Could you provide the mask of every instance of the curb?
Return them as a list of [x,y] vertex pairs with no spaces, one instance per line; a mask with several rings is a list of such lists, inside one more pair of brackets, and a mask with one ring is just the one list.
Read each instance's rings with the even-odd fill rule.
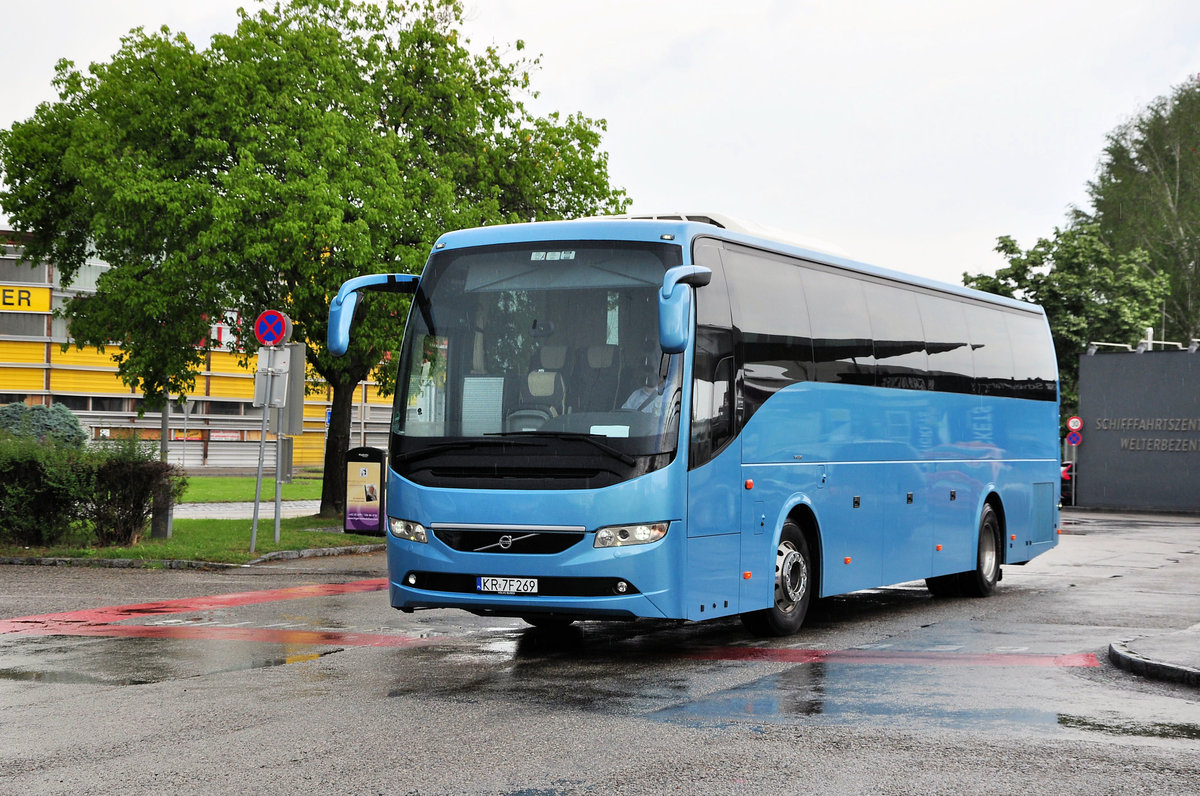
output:
[[169,559],[120,559],[53,557],[28,557],[8,556],[0,558],[0,564],[7,565],[52,566],[74,566],[108,568],[153,568],[210,570],[239,568],[248,565],[219,562]]
[[1126,639],[1128,640],[1110,643],[1108,654],[1110,661],[1118,667],[1129,672],[1149,678],[1188,685],[1200,688],[1200,669],[1153,660],[1133,651],[1128,645],[1138,639]]
[[77,566],[107,568],[147,568],[215,570],[244,568],[273,561],[333,556],[366,554],[386,550],[385,544],[369,544],[332,548],[320,548],[272,552],[244,564],[170,559],[120,559],[53,557],[28,557],[12,556],[0,557],[0,565],[59,566]]
[[387,548],[385,544],[368,544],[331,548],[317,548],[301,550],[274,551],[249,562],[245,566],[249,566],[270,561],[287,560],[332,556],[364,554],[383,551]]

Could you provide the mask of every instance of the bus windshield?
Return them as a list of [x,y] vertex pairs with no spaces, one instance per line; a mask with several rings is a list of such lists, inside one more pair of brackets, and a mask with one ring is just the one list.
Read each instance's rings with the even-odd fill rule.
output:
[[474,488],[580,488],[615,483],[666,465],[677,448],[682,376],[682,356],[664,354],[659,345],[656,294],[667,268],[680,263],[680,248],[667,244],[567,241],[481,247],[437,252],[429,261],[414,299],[400,359],[390,451],[393,469],[420,484]]

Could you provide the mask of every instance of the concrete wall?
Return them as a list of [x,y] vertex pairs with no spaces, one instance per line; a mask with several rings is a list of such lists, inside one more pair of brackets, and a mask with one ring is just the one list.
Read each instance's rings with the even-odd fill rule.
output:
[[1183,351],[1159,351],[1142,353],[1115,353],[1080,357],[1080,417],[1084,420],[1083,439],[1078,451],[1077,505],[1088,507],[1200,511],[1200,354]]

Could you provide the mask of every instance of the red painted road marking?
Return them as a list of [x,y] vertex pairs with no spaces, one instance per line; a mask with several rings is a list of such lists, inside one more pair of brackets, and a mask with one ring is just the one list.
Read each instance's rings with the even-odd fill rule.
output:
[[17,631],[20,635],[62,635],[95,637],[156,638],[211,641],[238,641],[303,645],[359,646],[373,647],[406,647],[424,645],[428,640],[408,636],[366,633],[352,633],[336,631],[313,631],[270,628],[174,625],[170,626],[111,625],[61,626],[50,625]]
[[1087,653],[1062,655],[1017,653],[959,653],[893,650],[831,650],[786,648],[780,649],[745,647],[726,647],[722,648],[709,648],[688,653],[686,657],[701,660],[736,660],[799,663],[825,662],[855,664],[894,665],[1019,666],[1098,667],[1099,662],[1095,654]]
[[387,578],[379,578],[339,584],[323,584],[199,597],[22,617],[0,621],[0,634],[126,637],[248,641],[274,643],[357,646],[400,647],[417,645],[423,640],[397,635],[235,627],[175,625],[169,626],[124,625],[115,623],[134,618],[203,611],[287,600],[379,591],[387,588]]
[[107,624],[137,617],[192,612],[287,600],[383,590],[387,588],[387,578],[379,578],[339,584],[320,584],[279,589],[206,596],[50,614],[21,617],[0,622],[0,633],[26,631],[39,624],[53,624],[61,626]]

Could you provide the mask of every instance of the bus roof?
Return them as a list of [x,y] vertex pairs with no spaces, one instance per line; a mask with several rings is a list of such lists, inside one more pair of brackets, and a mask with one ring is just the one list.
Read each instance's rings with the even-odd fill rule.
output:
[[786,234],[746,224],[720,214],[707,213],[607,216],[564,221],[549,221],[480,227],[444,233],[436,242],[435,251],[502,244],[562,240],[579,240],[656,242],[669,241],[690,245],[696,238],[709,237],[788,255],[871,276],[1016,309],[1043,314],[1038,305],[857,261],[822,244],[797,240]]

